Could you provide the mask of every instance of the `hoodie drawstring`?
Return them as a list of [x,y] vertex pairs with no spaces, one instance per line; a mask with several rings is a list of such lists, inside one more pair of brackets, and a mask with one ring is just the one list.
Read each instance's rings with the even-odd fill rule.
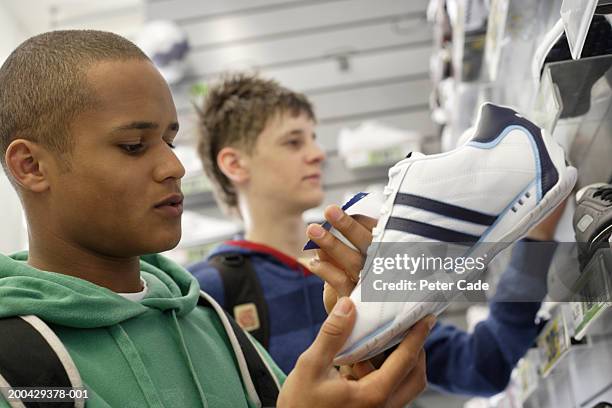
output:
[[146,400],[149,407],[158,408],[163,408],[164,406],[159,396],[152,380],[149,375],[144,363],[140,357],[135,346],[125,331],[119,323],[115,325],[108,327],[108,330],[118,346],[127,361],[142,392]]
[[186,361],[188,367],[193,380],[197,388],[202,404],[204,408],[208,408],[208,403],[200,383],[194,369],[186,344],[184,337],[177,318],[176,313],[174,309],[171,310],[172,319],[178,333],[181,345],[181,351]]

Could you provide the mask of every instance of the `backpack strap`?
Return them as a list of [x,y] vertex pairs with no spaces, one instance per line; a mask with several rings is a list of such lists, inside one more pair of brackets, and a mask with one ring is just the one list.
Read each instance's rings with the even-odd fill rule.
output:
[[239,370],[250,400],[259,408],[275,407],[279,392],[281,387],[272,369],[266,360],[249,337],[227,312],[209,295],[201,290],[198,304],[201,306],[212,308],[217,314],[224,327],[231,344],[238,363]]
[[254,337],[267,349],[269,348],[270,328],[268,308],[261,285],[249,256],[236,252],[216,254],[208,259],[209,264],[215,267],[219,272],[224,287],[225,309],[230,312],[236,322]]
[[[48,325],[36,316],[28,315],[0,319],[0,372],[0,387],[83,388],[83,383],[75,364],[61,341]],[[7,400],[13,408],[38,408],[47,405],[43,402],[33,402],[11,401]],[[64,408],[82,408],[86,405],[84,400],[76,400],[71,402],[54,403],[53,406]]]

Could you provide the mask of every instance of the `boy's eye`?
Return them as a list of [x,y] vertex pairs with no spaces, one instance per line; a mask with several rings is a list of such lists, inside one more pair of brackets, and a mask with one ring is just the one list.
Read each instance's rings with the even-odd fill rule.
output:
[[302,143],[300,139],[291,139],[287,141],[286,144],[292,147],[297,147],[301,146]]
[[172,142],[166,142],[166,143],[171,149],[175,149],[176,148],[176,144],[175,146]]
[[130,154],[135,154],[141,152],[144,148],[144,144],[142,143],[139,143],[135,144],[122,144],[118,146],[123,149],[125,151]]

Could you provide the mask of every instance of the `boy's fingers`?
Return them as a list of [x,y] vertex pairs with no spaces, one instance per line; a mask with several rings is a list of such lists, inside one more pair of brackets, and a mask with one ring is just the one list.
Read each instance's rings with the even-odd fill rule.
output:
[[309,268],[311,272],[318,276],[333,288],[337,292],[338,296],[349,296],[356,284],[358,277],[358,272],[352,276],[346,275],[348,274],[334,265],[328,262],[321,261],[317,259],[312,259],[309,264]]
[[347,296],[339,299],[332,311],[322,326],[316,338],[310,347],[300,356],[296,365],[304,374],[312,378],[320,375],[326,372],[332,365],[333,359],[340,350],[349,336],[353,328],[355,321],[355,306]]
[[425,341],[429,333],[435,322],[434,316],[428,316],[418,322],[411,328],[406,337],[392,354],[388,357],[379,370],[372,373],[363,379],[365,388],[376,389],[389,395],[401,382],[419,363],[419,356],[424,346]]
[[335,289],[330,285],[326,282],[324,285],[323,296],[324,306],[327,314],[331,313],[331,311],[335,305],[339,297]]
[[324,251],[320,249],[315,250],[317,254],[317,258],[321,260],[322,261],[326,261],[331,263],[335,265],[335,266],[339,266],[331,256]]
[[372,363],[368,360],[366,361],[358,362],[353,365],[352,370],[352,371],[357,379],[362,378],[374,371],[376,370]]
[[[394,372],[399,376],[402,370],[406,370],[407,366],[413,367],[419,362],[415,359],[423,348],[427,337],[436,320],[433,315],[429,315],[417,322],[409,331],[406,337],[392,354],[386,359],[381,368]],[[407,361],[411,364],[406,364]]]
[[376,226],[378,222],[378,220],[374,218],[370,217],[360,214],[351,215],[351,217],[357,222],[367,229],[367,230],[371,232]]
[[352,276],[357,276],[362,267],[364,258],[362,254],[350,248],[329,232],[324,230],[319,224],[310,224],[307,229],[307,233],[310,239],[314,241],[320,248],[319,254],[324,251],[334,261],[332,262]]
[[391,407],[398,407],[396,408],[404,407],[413,400],[426,389],[427,385],[426,362],[426,354],[424,350],[422,350],[416,367],[404,379],[394,391],[388,405]]
[[[341,208],[336,205],[330,205],[324,210],[324,215],[328,222],[345,237],[363,254],[365,254],[372,240],[371,230],[366,227],[352,217],[347,215]],[[366,219],[369,217],[360,216],[362,220]]]

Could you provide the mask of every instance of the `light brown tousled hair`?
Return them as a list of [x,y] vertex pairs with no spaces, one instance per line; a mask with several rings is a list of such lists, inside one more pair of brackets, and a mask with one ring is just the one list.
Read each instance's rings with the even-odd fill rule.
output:
[[217,156],[224,147],[231,146],[239,148],[249,154],[253,152],[257,139],[267,124],[275,115],[288,113],[294,117],[304,113],[315,122],[316,119],[313,108],[306,96],[283,87],[276,81],[262,78],[256,75],[241,73],[227,74],[220,82],[210,87],[206,95],[201,109],[196,107],[199,117],[198,152],[202,161],[204,170],[212,185],[214,195],[220,207],[229,215],[238,216],[238,198],[234,186],[217,165]]

